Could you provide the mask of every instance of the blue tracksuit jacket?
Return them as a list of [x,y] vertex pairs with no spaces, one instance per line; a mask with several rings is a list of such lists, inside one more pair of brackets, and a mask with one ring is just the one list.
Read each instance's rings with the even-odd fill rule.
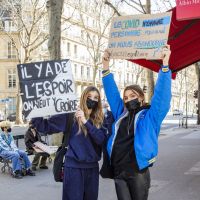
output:
[[[154,94],[151,101],[151,105],[150,109],[146,109],[142,110],[136,114],[134,124],[135,122],[134,129],[134,146],[136,157],[137,163],[140,170],[145,168],[149,166],[150,164],[154,163],[158,152],[158,137],[160,130],[161,124],[166,115],[169,110],[170,106],[171,94],[171,71],[163,72],[161,69],[159,72],[157,81],[155,87]],[[125,109],[123,100],[121,99],[120,94],[117,87],[112,74],[107,72],[107,75],[103,77],[103,84],[106,96],[111,108],[112,113],[114,117],[115,121],[112,126],[112,135],[108,138],[107,149],[110,159],[112,155],[112,149],[114,145],[116,136],[120,125],[121,120],[126,117],[128,113],[127,109]]]

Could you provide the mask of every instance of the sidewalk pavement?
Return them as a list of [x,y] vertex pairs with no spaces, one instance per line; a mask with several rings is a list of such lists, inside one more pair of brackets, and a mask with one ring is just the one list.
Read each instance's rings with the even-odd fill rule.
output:
[[19,179],[12,178],[7,172],[3,175],[0,171],[0,199],[3,200],[9,199],[16,200],[47,200],[45,199],[52,200],[56,200],[62,199],[62,183],[56,183],[53,178],[52,171],[52,164],[48,164],[49,168],[48,170],[40,170],[36,171],[36,176],[34,177],[26,176],[19,180]]
[[167,137],[176,136],[174,135],[181,134],[185,134],[195,132],[195,134],[200,135],[200,125],[192,124],[191,124],[187,127],[189,128],[179,127],[174,127],[169,129],[163,130],[160,131],[159,139],[165,139]]
[[[27,176],[20,180],[12,178],[7,172],[3,175],[0,171],[0,199],[3,200],[9,199],[16,200],[22,200],[26,199],[31,200],[57,200],[62,199],[62,183],[56,183],[53,178],[52,169],[52,164],[48,164],[49,168],[48,170],[40,170],[36,171],[36,176],[34,177]],[[185,137],[193,137],[193,139],[196,137],[200,138],[200,125],[191,125],[188,129],[182,128],[173,128],[161,131],[159,138],[160,141],[166,138],[171,137],[178,134],[182,134],[191,133]],[[105,193],[111,194],[111,200],[115,199],[115,192],[114,185],[112,180],[102,180],[100,177],[100,184],[99,199],[102,200]],[[0,163],[0,167],[3,165]],[[108,200],[110,199],[105,199]]]

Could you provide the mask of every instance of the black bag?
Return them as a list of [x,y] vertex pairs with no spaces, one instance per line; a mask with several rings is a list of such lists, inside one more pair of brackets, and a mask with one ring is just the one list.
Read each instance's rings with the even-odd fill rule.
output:
[[104,120],[104,125],[107,129],[109,134],[108,135],[107,140],[104,142],[103,147],[103,163],[100,170],[100,174],[102,178],[108,178],[112,179],[114,178],[114,174],[113,169],[110,162],[109,156],[107,150],[107,142],[110,135],[111,137],[112,129],[112,125],[114,121],[114,116],[113,118],[112,112],[108,111],[107,113],[107,117]]
[[53,165],[53,170],[54,180],[57,182],[63,182],[64,174],[64,158],[68,148],[68,145],[71,131],[74,120],[74,113],[68,113],[67,116],[66,129],[64,133],[62,145],[59,147],[56,153]]
[[112,166],[111,166],[109,157],[108,153],[106,149],[106,145],[104,145],[103,148],[103,163],[100,170],[100,174],[102,178],[105,178],[114,179],[114,175]]

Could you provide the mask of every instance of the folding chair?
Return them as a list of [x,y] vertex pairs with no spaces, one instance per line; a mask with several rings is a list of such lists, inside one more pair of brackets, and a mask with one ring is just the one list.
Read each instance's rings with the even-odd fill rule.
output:
[[11,160],[6,159],[0,156],[0,162],[4,164],[3,165],[1,168],[1,172],[4,173],[5,173],[7,167],[9,173],[12,174],[12,167],[10,167]]

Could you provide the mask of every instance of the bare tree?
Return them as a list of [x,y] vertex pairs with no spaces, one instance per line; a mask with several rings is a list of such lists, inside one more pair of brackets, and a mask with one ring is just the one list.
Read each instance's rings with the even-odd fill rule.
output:
[[[41,4],[39,0],[33,0],[28,3],[28,2],[24,1],[25,5],[22,5],[20,0],[14,0],[16,1],[8,0],[4,0],[8,10],[9,14],[9,19],[13,22],[14,26],[14,32],[12,29],[6,30],[4,28],[4,19],[1,20],[1,26],[5,31],[6,36],[11,40],[13,44],[12,44],[16,50],[18,54],[17,55],[19,63],[25,63],[28,61],[32,60],[33,54],[32,56],[33,52],[34,51],[44,43],[48,38],[48,34],[44,30],[45,25],[44,23],[46,20],[46,14],[45,3]],[[14,36],[13,32],[17,33],[18,37],[14,37]],[[18,44],[19,42],[20,46]],[[23,50],[20,49],[22,48]]]
[[49,33],[50,35],[48,43],[48,47],[50,55],[50,59],[54,60],[56,59],[60,59],[61,57],[61,51],[60,47],[61,41],[61,22],[62,12],[63,8],[64,0],[48,0],[46,6],[47,6],[49,21]]
[[199,126],[200,122],[200,62],[197,62],[195,65],[196,72],[198,85],[198,101],[197,108],[198,112],[197,115],[198,113],[197,118],[197,123]]
[[152,3],[154,6],[153,5],[154,9],[154,10],[151,11],[154,13],[156,13],[166,11],[172,9],[174,6],[175,8],[176,2],[175,0],[154,0],[156,1],[152,1]]
[[194,75],[195,75],[195,72],[194,65],[189,68],[185,68],[185,69],[178,72],[177,75],[175,83],[177,88],[173,87],[177,90],[172,93],[175,95],[175,99],[177,95],[178,102],[177,100],[177,103],[176,108],[180,110],[184,110],[186,114],[187,113],[192,111],[193,113],[195,109],[193,103],[195,100],[193,96],[193,93],[197,87],[197,80]]
[[[48,12],[49,30],[49,35],[48,48],[51,60],[60,60],[61,58],[61,26],[62,14],[64,2],[64,0],[48,0],[46,5]],[[60,144],[62,140],[62,134],[54,134],[52,137],[54,146],[55,145],[60,145]]]
[[180,111],[181,100],[183,96],[183,91],[184,85],[183,87],[184,81],[184,71],[179,71],[181,72],[178,72],[176,79],[178,83],[178,91],[179,95],[178,100],[178,108]]
[[141,75],[144,71],[144,68],[140,66],[137,65],[135,68],[134,73],[136,75],[136,79],[135,84],[138,84],[139,79]]
[[[153,97],[154,87],[154,78],[153,71],[148,69],[147,70],[147,75],[148,91],[148,95],[147,99],[148,97],[148,102],[152,101],[151,100],[152,95]],[[150,0],[146,0],[146,14],[150,14],[151,12],[151,2]]]
[[[4,30],[5,36],[7,40],[10,40],[13,47],[17,53],[17,58],[19,63],[25,63],[31,61],[35,55],[37,50],[48,38],[48,33],[44,31],[45,24],[46,20],[46,14],[45,1],[35,0],[27,1],[29,0],[20,1],[22,0],[2,0],[2,4],[6,10],[6,15],[7,13],[6,19],[2,16],[0,20],[0,24],[1,30]],[[17,97],[16,116],[16,124],[22,123],[21,100],[20,94],[18,89]],[[9,19],[13,24],[13,28],[5,29],[5,20]]]
[[[92,62],[91,64],[93,68],[93,84],[96,85],[96,77],[97,71],[101,62],[101,53],[105,47],[107,39],[108,39],[108,30],[111,20],[114,16],[116,11],[112,11],[106,10],[105,5],[103,0],[85,1],[79,0],[77,7],[79,11],[80,17],[80,25],[82,29],[82,34],[81,39],[83,43],[86,47],[90,57],[90,59]],[[94,9],[91,9],[90,17],[89,17],[88,13],[85,12],[85,8],[89,8],[89,7]],[[89,18],[94,18],[93,19],[93,24],[89,24]],[[93,27],[91,26],[95,26],[95,28]]]
[[[121,0],[121,3],[124,3],[135,10],[140,13],[146,14],[150,14],[151,12],[151,2],[150,0],[146,0],[146,4],[144,5],[143,5],[141,0]],[[154,78],[153,71],[146,69],[146,73],[148,89],[148,97],[147,101],[150,102],[152,95],[153,97],[154,85]],[[111,1],[106,0],[105,3],[105,4],[109,5],[112,9],[117,10],[117,9],[111,2]],[[118,12],[119,14],[119,11]]]
[[123,2],[134,9],[135,10],[139,12],[140,13],[146,14],[147,12],[146,8],[145,10],[145,5],[143,5],[141,0],[123,0],[120,2]]

